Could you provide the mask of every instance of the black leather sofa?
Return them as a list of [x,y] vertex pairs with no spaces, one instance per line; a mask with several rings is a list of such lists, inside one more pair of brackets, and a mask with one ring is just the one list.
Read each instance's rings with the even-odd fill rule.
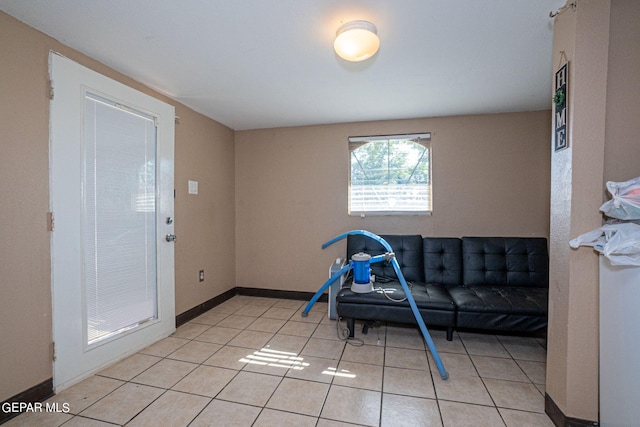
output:
[[[545,238],[500,237],[469,237],[457,238],[423,237],[419,235],[382,235],[392,248],[422,317],[427,325],[447,328],[447,340],[451,340],[455,328],[518,332],[537,332],[546,328],[547,322],[549,264],[547,242]],[[346,320],[350,336],[354,336],[355,320],[417,323],[391,264],[387,262],[371,264],[371,271],[375,278],[374,287],[385,289],[367,293],[355,293],[350,290],[351,280],[347,280],[336,296],[336,313]],[[363,252],[375,256],[386,252],[379,242],[361,235],[348,235],[347,240],[347,259],[356,253]]]

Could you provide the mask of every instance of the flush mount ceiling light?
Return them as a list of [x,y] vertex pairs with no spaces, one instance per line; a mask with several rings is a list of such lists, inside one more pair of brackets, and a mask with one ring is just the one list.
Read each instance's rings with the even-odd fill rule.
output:
[[378,50],[380,45],[380,41],[377,35],[377,30],[374,24],[366,21],[352,21],[342,25],[336,32],[336,38],[334,42],[334,50],[340,57],[348,61],[355,62],[363,61],[375,55]]

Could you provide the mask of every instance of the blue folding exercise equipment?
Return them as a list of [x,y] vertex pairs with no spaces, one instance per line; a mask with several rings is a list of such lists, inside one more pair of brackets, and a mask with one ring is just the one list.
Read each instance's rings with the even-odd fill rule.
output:
[[441,377],[444,381],[448,378],[448,374],[442,362],[416,304],[391,247],[384,239],[377,235],[365,230],[353,230],[338,236],[323,244],[322,247],[324,249],[336,242],[345,238],[350,235],[362,235],[370,238],[380,243],[387,251],[387,253],[368,258],[364,257],[359,260],[350,262],[343,267],[330,277],[311,299],[303,311],[302,316],[307,317],[309,310],[332,283],[348,272],[352,269],[354,270],[354,282],[361,285],[369,282],[369,264],[385,261],[390,261],[405,293],[407,299],[424,338],[435,361]]

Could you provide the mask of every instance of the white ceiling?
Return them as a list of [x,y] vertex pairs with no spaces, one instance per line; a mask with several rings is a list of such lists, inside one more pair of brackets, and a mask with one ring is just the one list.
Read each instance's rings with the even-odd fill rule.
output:
[[[566,0],[361,0],[134,0],[0,0],[0,9],[60,41],[235,130],[359,121],[537,110],[551,108],[552,47],[553,22],[548,13],[558,10]],[[373,22],[378,28],[382,46],[375,57],[362,63],[346,63],[331,50],[335,31],[342,23],[358,19]]]

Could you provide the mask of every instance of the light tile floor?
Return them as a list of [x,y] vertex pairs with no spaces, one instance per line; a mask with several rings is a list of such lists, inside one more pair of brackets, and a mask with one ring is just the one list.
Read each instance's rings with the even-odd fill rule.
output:
[[410,326],[382,324],[363,335],[359,327],[355,334],[365,345],[355,346],[338,339],[336,322],[327,319],[327,303],[316,303],[306,318],[301,316],[305,301],[236,296],[179,328],[173,335],[111,366],[54,396],[49,402],[68,403],[70,413],[25,413],[7,422],[7,426],[258,426],[334,426],[347,425],[392,426],[498,427],[554,426],[544,413],[545,349],[536,338],[466,333],[456,333],[452,342],[446,341],[444,330],[432,330],[431,334],[450,378],[443,381],[418,329]]

